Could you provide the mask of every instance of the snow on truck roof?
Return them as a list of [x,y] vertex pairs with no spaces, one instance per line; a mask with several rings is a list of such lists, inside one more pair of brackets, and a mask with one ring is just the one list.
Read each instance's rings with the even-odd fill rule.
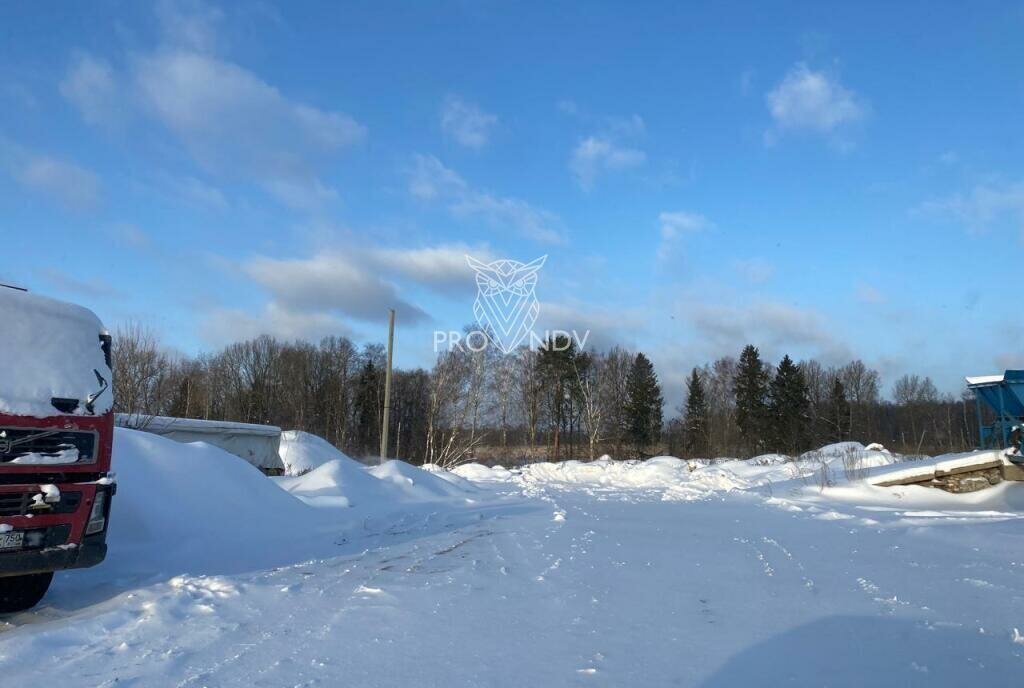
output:
[[[102,385],[97,379],[97,372],[110,384],[112,376],[104,356],[99,337],[105,330],[95,314],[83,307],[10,288],[0,288],[0,414],[42,417],[62,415],[51,403],[52,398],[74,399],[80,401],[72,415],[87,415],[86,399],[102,390]],[[113,402],[112,390],[108,388],[95,398],[93,412],[98,415],[108,412]]]

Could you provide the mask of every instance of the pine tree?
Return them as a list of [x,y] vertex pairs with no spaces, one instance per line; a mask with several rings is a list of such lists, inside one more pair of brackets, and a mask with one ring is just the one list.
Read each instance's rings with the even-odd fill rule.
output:
[[696,368],[694,368],[689,379],[686,384],[688,392],[683,421],[684,447],[690,454],[705,455],[708,451],[708,404],[702,380]]
[[769,377],[757,348],[748,344],[742,351],[737,368],[734,386],[736,405],[736,421],[740,430],[742,441],[748,450],[755,453],[763,447],[768,439],[765,435],[767,430],[768,410],[768,395]]
[[[567,434],[569,441],[573,441],[573,425],[578,416],[580,404],[580,394],[576,376],[577,369],[586,365],[586,355],[579,352],[573,340],[561,334],[548,340],[539,349],[537,370],[543,385],[543,394],[542,401],[551,423],[552,456],[555,461],[561,460],[563,433]],[[574,447],[570,444],[570,452],[574,451]]]
[[786,355],[779,364],[775,376],[770,385],[770,402],[769,413],[771,420],[770,436],[775,450],[794,455],[806,450],[810,435],[810,404],[808,388],[802,370]]
[[829,427],[829,436],[834,441],[843,441],[849,438],[849,430],[850,406],[843,383],[837,374],[834,379],[829,398],[827,414],[827,423]]
[[657,376],[649,359],[642,353],[638,353],[634,359],[627,378],[627,393],[626,406],[627,434],[638,456],[643,456],[643,450],[660,438],[663,420],[662,416],[663,398]]
[[382,403],[382,372],[374,364],[372,360],[368,360],[361,369],[355,383],[355,390],[353,402],[355,421],[355,431],[353,437],[353,445],[359,454],[364,456],[374,454],[379,449]]

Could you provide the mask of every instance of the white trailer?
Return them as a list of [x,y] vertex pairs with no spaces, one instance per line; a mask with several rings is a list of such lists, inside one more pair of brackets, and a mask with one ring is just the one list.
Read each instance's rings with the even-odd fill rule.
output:
[[204,420],[139,414],[115,414],[115,423],[119,426],[157,434],[183,443],[204,442],[218,447],[243,459],[269,475],[283,475],[285,467],[279,454],[281,435],[281,428],[275,426],[223,421]]

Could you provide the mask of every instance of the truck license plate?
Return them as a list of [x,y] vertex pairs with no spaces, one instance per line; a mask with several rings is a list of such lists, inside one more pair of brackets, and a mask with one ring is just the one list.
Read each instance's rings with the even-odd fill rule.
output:
[[15,531],[9,531],[11,532],[0,533],[0,551],[12,549],[19,549],[22,547],[24,534],[23,532]]

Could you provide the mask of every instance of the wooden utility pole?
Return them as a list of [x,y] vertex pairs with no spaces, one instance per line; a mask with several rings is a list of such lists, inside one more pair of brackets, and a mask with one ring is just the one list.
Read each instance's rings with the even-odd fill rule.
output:
[[388,437],[392,372],[393,346],[395,319],[395,309],[389,309],[389,332],[388,339],[384,402],[380,449],[380,463],[383,464],[387,459]]

